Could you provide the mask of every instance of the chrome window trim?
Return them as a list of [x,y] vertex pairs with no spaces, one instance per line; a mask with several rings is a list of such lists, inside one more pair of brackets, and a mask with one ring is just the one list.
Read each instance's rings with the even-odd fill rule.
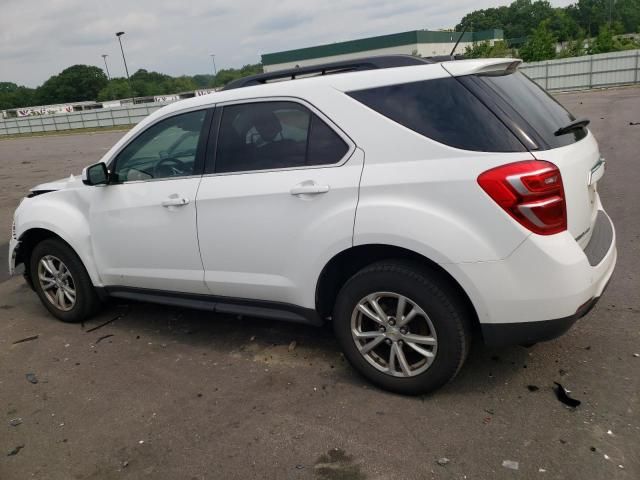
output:
[[316,115],[347,144],[348,149],[339,162],[329,164],[317,165],[310,165],[269,169],[252,170],[248,170],[229,172],[205,173],[202,177],[211,177],[276,172],[314,169],[323,168],[338,168],[346,164],[353,155],[358,147],[355,143],[338,125],[319,109],[309,101],[300,97],[290,96],[269,96],[265,97],[253,97],[249,98],[232,100],[216,103],[216,107],[222,107],[252,103],[287,102],[296,103],[303,106]]

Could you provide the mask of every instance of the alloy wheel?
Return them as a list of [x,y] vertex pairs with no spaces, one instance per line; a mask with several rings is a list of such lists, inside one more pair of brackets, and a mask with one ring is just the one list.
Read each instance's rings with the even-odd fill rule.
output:
[[421,374],[431,366],[437,353],[437,336],[429,316],[412,300],[401,294],[389,292],[375,292],[361,299],[357,304],[351,316],[351,333],[357,349],[367,362],[383,373],[396,377],[411,377]]
[[45,255],[39,260],[37,271],[39,284],[47,300],[56,308],[62,311],[69,311],[76,305],[76,289],[74,280],[67,266],[58,258],[52,255]]

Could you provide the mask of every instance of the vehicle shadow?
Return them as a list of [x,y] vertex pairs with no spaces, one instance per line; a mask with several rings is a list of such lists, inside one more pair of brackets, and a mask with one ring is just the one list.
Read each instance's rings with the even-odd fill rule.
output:
[[[347,364],[335,340],[330,324],[320,327],[316,327],[274,320],[227,315],[144,303],[111,301],[102,313],[82,326],[86,333],[94,336],[96,340],[108,333],[133,339],[152,340],[163,345],[178,344],[219,353],[285,364],[287,353],[294,348],[304,359],[292,365],[307,369],[311,364],[331,369],[330,374],[334,381],[361,387],[370,385],[367,380],[362,378]],[[499,349],[486,348],[477,337],[473,344],[467,361],[455,380],[443,388],[450,395],[464,395],[474,392],[485,392],[495,385],[504,385],[526,365],[529,350],[519,346]],[[334,365],[345,367],[334,369]]]

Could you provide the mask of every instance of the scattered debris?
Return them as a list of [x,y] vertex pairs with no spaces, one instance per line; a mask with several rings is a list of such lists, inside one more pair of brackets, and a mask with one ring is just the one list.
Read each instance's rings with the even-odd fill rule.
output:
[[604,458],[607,460],[611,459],[610,458],[607,454],[604,454]]
[[629,122],[629,125],[633,126],[634,125],[640,125],[640,122]]
[[640,357],[640,354],[638,353],[634,353],[633,356],[637,358]]
[[495,414],[495,410],[490,408],[486,408],[488,409],[484,409],[485,412],[491,415],[494,415]]
[[138,443],[142,445],[143,444],[145,443],[144,440],[140,440]]
[[519,468],[519,462],[510,460],[503,460],[502,465],[505,468],[514,470],[518,470]]
[[615,434],[613,434],[612,430],[608,430],[607,433],[608,435],[612,436]]
[[539,387],[535,385],[527,385],[527,389],[531,392],[534,392],[539,390]]
[[129,462],[125,460],[126,461],[123,461],[121,465],[122,465],[122,468],[124,468],[128,467],[129,463]]
[[444,466],[450,463],[450,459],[446,458],[447,457],[442,457],[437,460],[438,465],[443,466]]
[[618,464],[618,466],[620,469],[624,469],[624,466],[622,464]]
[[538,471],[540,473],[546,473],[547,470],[543,468],[539,468]]
[[125,313],[120,313],[122,314],[119,314],[115,317],[103,323],[91,328],[87,330],[86,329],[86,333],[90,333],[104,327],[105,326],[125,316]]
[[23,423],[22,418],[14,418],[9,421],[9,425],[13,427],[15,427]]
[[596,452],[597,448],[596,450],[596,447],[592,446],[590,447],[590,451],[595,452]]
[[39,335],[33,335],[35,336],[31,336],[17,340],[13,342],[14,346],[16,344],[27,342],[38,339],[39,337]]
[[97,339],[95,343],[96,345],[101,342],[101,341],[114,336],[114,334],[110,334],[102,336],[101,337]]
[[255,335],[254,335],[250,337],[250,341],[255,341],[256,337]]
[[574,408],[578,407],[581,403],[581,400],[574,399],[569,396],[570,391],[566,390],[560,383],[554,382],[556,386],[554,389],[557,397],[559,401],[560,401],[569,407]]
[[297,345],[297,343],[295,340],[291,342],[288,347],[288,351],[290,352],[294,351]]
[[21,445],[18,445],[6,455],[9,456],[14,456],[18,454],[20,450],[24,448],[26,446],[23,444],[19,444]]
[[298,464],[296,465],[296,469],[303,469],[305,468],[304,465]]
[[38,382],[38,380],[35,374],[33,373],[27,373],[25,376],[28,381],[33,384],[37,384]]

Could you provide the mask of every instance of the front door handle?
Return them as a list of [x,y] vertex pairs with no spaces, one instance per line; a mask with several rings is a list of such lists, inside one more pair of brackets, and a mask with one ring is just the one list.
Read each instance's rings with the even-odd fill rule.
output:
[[187,197],[179,194],[173,194],[168,197],[168,199],[162,202],[161,205],[166,208],[171,207],[176,207],[188,205],[190,201]]
[[329,185],[321,185],[311,181],[303,182],[291,188],[290,193],[294,195],[318,194],[327,193],[330,189]]

